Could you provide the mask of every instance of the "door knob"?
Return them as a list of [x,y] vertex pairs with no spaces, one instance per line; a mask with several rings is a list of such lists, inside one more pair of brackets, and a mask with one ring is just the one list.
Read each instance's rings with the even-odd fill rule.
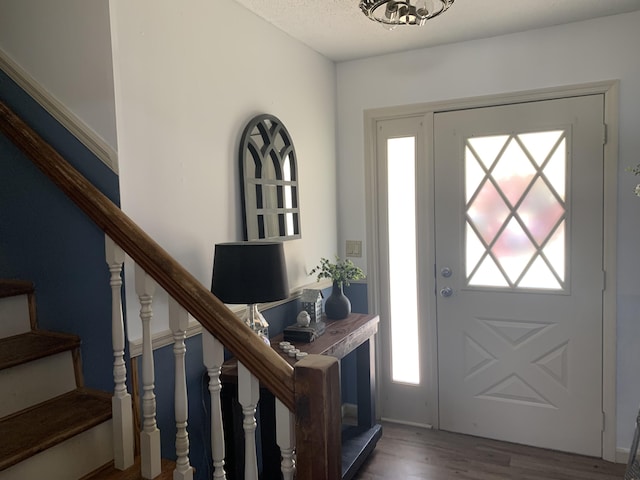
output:
[[453,291],[452,288],[448,287],[447,287],[440,289],[440,295],[443,297],[449,297],[453,295]]
[[445,278],[447,278],[451,277],[452,273],[452,272],[451,268],[447,267],[443,267],[441,270],[441,276]]

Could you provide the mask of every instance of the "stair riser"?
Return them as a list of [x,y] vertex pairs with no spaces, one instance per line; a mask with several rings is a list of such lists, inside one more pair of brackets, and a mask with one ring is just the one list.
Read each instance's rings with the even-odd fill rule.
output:
[[30,331],[31,327],[29,307],[29,299],[27,294],[10,297],[0,298],[0,338],[4,338]]
[[[2,394],[2,400],[0,404],[0,418],[58,396],[76,388],[76,383],[73,365],[72,353],[68,351],[0,371],[0,390]],[[0,480],[4,479],[0,473]]]
[[0,480],[28,480],[35,479],[58,480],[67,480],[80,478],[97,469],[103,465],[113,460],[112,445],[113,440],[112,427],[112,421],[107,421],[56,446],[48,449],[18,464],[0,472]]

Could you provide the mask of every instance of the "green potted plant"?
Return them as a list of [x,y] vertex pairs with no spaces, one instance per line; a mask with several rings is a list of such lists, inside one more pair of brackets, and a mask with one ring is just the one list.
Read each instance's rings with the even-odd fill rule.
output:
[[317,274],[317,280],[325,278],[330,279],[333,283],[332,292],[325,302],[325,312],[328,319],[336,320],[346,318],[351,312],[351,304],[348,298],[344,295],[343,286],[349,286],[352,281],[365,278],[363,271],[348,259],[342,261],[337,255],[335,263],[331,263],[327,258],[321,258],[320,264],[311,270],[310,275]]

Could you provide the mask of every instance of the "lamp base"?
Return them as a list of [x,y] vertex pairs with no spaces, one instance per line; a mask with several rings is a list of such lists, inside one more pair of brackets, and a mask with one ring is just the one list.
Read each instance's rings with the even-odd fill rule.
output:
[[259,335],[266,344],[270,345],[269,334],[268,329],[269,325],[264,316],[260,313],[256,304],[248,304],[242,319],[254,332]]

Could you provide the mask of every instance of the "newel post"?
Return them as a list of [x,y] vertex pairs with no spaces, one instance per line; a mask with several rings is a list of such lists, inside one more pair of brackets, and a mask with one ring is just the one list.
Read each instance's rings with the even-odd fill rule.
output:
[[341,404],[338,360],[330,356],[310,355],[296,363],[294,371],[296,414],[295,428],[297,461],[297,478],[308,480],[340,480],[342,475],[341,446]]

